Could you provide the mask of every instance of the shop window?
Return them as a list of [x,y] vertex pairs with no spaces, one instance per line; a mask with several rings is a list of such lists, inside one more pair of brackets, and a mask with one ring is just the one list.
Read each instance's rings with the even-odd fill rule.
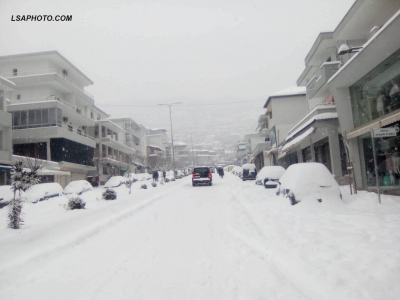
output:
[[400,49],[379,65],[373,70],[350,87],[351,102],[352,106],[354,121],[354,126],[357,127],[379,118],[387,114],[400,109]]
[[[378,178],[380,186],[384,189],[399,188],[400,186],[400,136],[385,138],[376,138],[374,139],[376,155],[375,159],[376,159]],[[372,187],[376,186],[377,180],[375,173],[374,161],[370,133],[358,138],[363,150],[361,160],[365,163],[362,167],[363,173],[363,179],[366,185]]]

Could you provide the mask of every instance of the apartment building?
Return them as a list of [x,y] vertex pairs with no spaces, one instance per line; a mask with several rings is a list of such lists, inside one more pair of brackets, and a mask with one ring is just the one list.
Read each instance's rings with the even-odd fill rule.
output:
[[167,136],[167,129],[148,129],[146,137],[146,154],[147,160],[146,164],[150,170],[167,169],[171,168],[172,164],[171,144]]
[[[333,33],[337,53],[341,61],[341,67],[328,81],[328,88],[334,97],[342,134],[347,138],[358,189],[376,190],[378,180],[382,190],[388,193],[400,194],[400,167],[399,163],[400,151],[400,136],[372,138],[371,131],[375,129],[392,127],[398,130],[400,123],[400,1],[389,0],[373,1],[366,1],[357,0]],[[372,150],[372,143],[375,143],[376,153],[375,159]],[[373,166],[376,159],[377,169]]]
[[59,53],[55,51],[42,52],[4,56],[0,57],[0,71],[3,77],[15,84],[15,89],[5,92],[7,97],[10,101],[7,105],[7,110],[12,113],[12,135],[13,153],[17,155],[33,157],[40,159],[58,162],[64,171],[70,171],[72,180],[85,178],[88,171],[93,169],[93,155],[96,143],[93,136],[89,132],[89,128],[95,126],[96,117],[93,113],[94,97],[86,91],[84,87],[94,84],[86,75]]
[[264,124],[268,124],[268,128],[264,127],[261,129],[265,131],[268,129],[271,148],[264,152],[264,162],[267,165],[278,165],[278,158],[280,154],[278,150],[280,146],[287,136],[288,132],[295,124],[298,120],[308,112],[308,105],[306,97],[306,89],[303,87],[299,87],[292,87],[276,92],[270,95],[263,106],[266,110],[265,117],[259,117],[260,127]]
[[5,185],[9,182],[10,178],[10,171],[12,162],[11,158],[12,154],[12,115],[7,112],[6,98],[6,94],[14,90],[15,84],[8,80],[0,76],[0,185]]
[[334,174],[335,178],[338,182],[341,177],[347,173],[346,154],[341,137],[340,127],[333,96],[328,87],[327,82],[335,73],[339,69],[341,62],[337,55],[336,45],[333,32],[322,32],[318,36],[307,55],[305,59],[305,68],[297,81],[297,86],[305,86],[308,112],[288,131],[288,135],[283,142],[283,146],[279,156],[280,164],[286,167],[293,163],[300,162],[308,162],[312,161],[322,163]]
[[145,165],[146,151],[147,144],[146,143],[146,135],[147,129],[143,125],[139,124],[129,117],[120,117],[116,118],[110,118],[110,120],[125,130],[125,144],[131,148],[135,149],[132,159],[131,163],[136,167],[130,171],[137,172],[144,172]]

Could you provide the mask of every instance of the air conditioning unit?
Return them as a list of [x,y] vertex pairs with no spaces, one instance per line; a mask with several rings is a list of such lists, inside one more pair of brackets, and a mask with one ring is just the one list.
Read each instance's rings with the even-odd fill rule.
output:
[[63,75],[67,76],[68,75],[68,71],[64,69],[63,68],[62,74],[63,72]]
[[63,117],[63,122],[68,122],[68,118],[67,117]]

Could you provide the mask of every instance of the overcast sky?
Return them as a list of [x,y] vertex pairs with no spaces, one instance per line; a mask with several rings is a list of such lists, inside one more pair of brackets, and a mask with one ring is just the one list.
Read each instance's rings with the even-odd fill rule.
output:
[[[319,33],[323,31],[333,31],[354,2],[354,0],[264,0],[220,1],[216,0],[186,1],[165,0],[161,1],[127,1],[123,0],[103,1],[92,1],[74,0],[64,1],[0,0],[0,55],[57,50],[91,79],[95,84],[87,88],[95,97],[96,104],[105,110],[112,109],[113,115],[127,115],[126,107],[117,109],[108,105],[123,104],[150,104],[182,101],[186,104],[195,103],[212,103],[232,101],[260,101],[261,109],[264,100],[273,92],[296,84],[297,79],[304,68],[304,59]],[[73,15],[73,22],[11,22],[11,16],[31,14]]]

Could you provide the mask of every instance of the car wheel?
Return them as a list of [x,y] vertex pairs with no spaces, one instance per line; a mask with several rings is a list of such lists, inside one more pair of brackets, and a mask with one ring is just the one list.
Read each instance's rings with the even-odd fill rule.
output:
[[196,186],[194,182],[192,184],[193,187]]
[[212,186],[212,182],[211,183],[210,181],[209,186]]

